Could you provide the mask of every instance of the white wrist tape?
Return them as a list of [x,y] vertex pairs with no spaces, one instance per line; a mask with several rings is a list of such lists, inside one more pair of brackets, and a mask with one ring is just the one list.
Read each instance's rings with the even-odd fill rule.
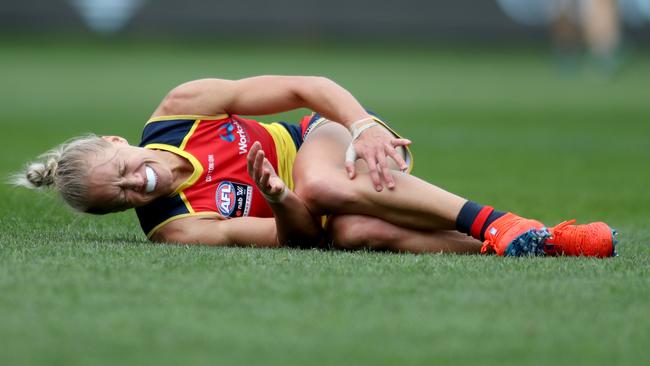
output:
[[364,130],[377,125],[377,124],[372,117],[367,117],[354,122],[350,125],[350,131],[353,137],[353,140],[357,138]]
[[282,192],[276,197],[270,196],[266,194],[263,192],[261,192],[264,197],[268,202],[273,203],[280,203],[284,201],[288,195],[289,193],[289,188],[288,190],[286,186],[284,186]]
[[371,122],[359,128],[356,128],[354,125],[351,130],[352,134],[353,141],[357,139],[362,132],[365,131],[365,130],[378,125],[379,124],[375,122]]
[[[346,157],[345,162],[355,162],[357,158],[357,155],[353,145],[354,142],[360,135],[365,130],[378,125],[378,123],[374,121],[371,117],[368,117],[353,123],[350,128],[352,135],[352,140],[346,151]],[[365,122],[368,122],[360,127],[357,126]]]
[[370,116],[363,118],[356,121],[350,124],[351,127],[349,128],[353,128],[358,127],[358,125],[362,124],[365,122],[370,122],[374,121],[374,118]]

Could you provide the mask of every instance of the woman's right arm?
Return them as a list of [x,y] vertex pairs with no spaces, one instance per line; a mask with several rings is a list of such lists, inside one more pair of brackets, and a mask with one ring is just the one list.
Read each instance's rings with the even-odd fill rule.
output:
[[277,247],[281,246],[277,239],[275,224],[275,220],[271,218],[244,217],[240,218],[224,219],[212,217],[188,217],[169,222],[159,229],[152,235],[151,240],[162,243],[197,244],[216,246],[244,246],[267,247]]
[[281,202],[271,204],[276,218],[241,217],[239,218],[223,219],[212,217],[189,217],[171,221],[155,232],[151,239],[154,241],[164,243],[199,244],[217,246],[236,246],[279,247],[284,246],[305,248],[310,247],[321,247],[324,243],[323,231],[320,225],[307,211],[291,206],[304,205],[299,197],[292,192]]

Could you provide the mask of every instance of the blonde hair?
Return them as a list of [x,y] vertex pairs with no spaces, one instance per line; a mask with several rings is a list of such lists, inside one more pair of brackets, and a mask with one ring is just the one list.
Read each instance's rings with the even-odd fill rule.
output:
[[39,161],[28,163],[23,171],[14,175],[10,181],[15,185],[35,189],[52,188],[56,190],[67,204],[76,210],[84,212],[94,211],[89,205],[87,194],[88,190],[87,182],[89,166],[87,160],[89,155],[100,153],[111,146],[109,142],[94,134],[89,134],[71,139],[39,156]]

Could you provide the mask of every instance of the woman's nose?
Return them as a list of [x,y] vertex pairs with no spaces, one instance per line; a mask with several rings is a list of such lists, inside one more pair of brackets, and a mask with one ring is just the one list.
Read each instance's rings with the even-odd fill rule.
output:
[[143,176],[139,174],[133,174],[135,175],[130,176],[127,181],[127,187],[134,190],[138,191],[144,188],[145,184],[145,180]]

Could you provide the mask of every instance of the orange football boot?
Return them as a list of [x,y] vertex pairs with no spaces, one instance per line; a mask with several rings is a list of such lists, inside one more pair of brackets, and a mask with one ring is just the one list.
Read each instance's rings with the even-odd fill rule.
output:
[[617,255],[615,249],[617,232],[606,224],[602,222],[596,222],[587,224],[575,225],[576,220],[570,220],[561,223],[550,229],[551,237],[546,240],[545,251],[550,255],[557,255],[578,256],[611,257]]
[[520,217],[511,213],[507,213],[493,222],[492,222],[485,231],[485,240],[480,253],[486,253],[490,247],[500,256],[515,256],[538,255],[545,255],[544,246],[545,241],[552,235],[541,222]]

